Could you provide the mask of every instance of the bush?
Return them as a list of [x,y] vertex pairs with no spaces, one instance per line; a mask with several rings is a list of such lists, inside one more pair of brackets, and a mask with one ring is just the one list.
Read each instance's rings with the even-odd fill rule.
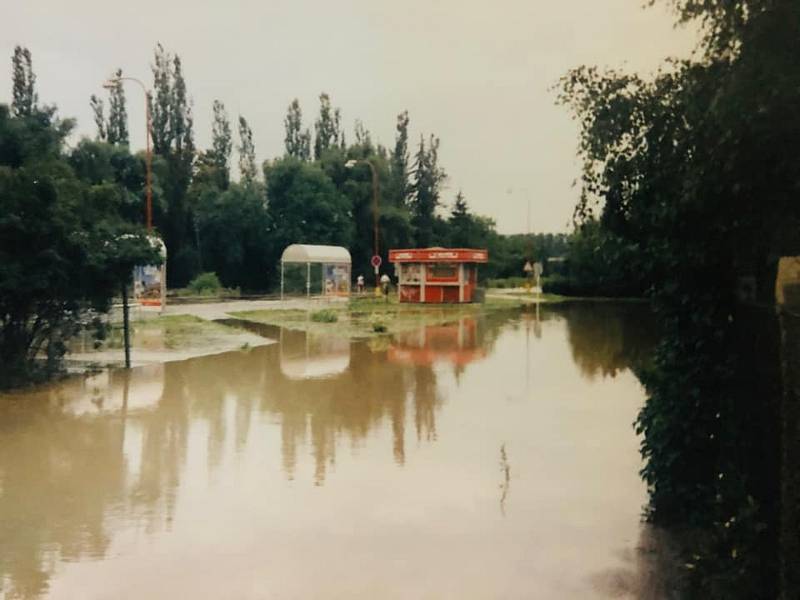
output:
[[311,320],[315,322],[326,323],[334,323],[338,321],[338,316],[336,312],[330,309],[324,309],[322,310],[316,311],[311,314]]
[[192,293],[199,295],[213,295],[217,293],[222,289],[222,285],[216,273],[210,272],[206,272],[198,275],[189,283],[188,288]]
[[373,332],[378,333],[384,333],[388,331],[388,327],[386,323],[382,317],[376,313],[373,313],[370,319],[370,321]]

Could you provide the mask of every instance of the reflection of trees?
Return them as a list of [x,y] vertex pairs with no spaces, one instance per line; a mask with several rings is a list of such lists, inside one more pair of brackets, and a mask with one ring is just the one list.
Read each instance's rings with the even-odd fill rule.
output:
[[104,419],[99,422],[75,417],[64,418],[59,409],[51,405],[49,392],[32,393],[18,402],[0,402],[0,590],[9,597],[34,598],[46,593],[56,557],[74,561],[86,557],[102,556],[108,548],[110,537],[105,528],[106,508],[124,501],[124,465],[120,447],[122,428],[119,420]]
[[[10,597],[33,598],[45,593],[57,561],[103,556],[108,550],[114,531],[123,524],[153,532],[169,529],[175,511],[177,495],[186,466],[192,429],[198,422],[207,425],[207,467],[211,472],[222,463],[229,438],[238,453],[247,446],[254,412],[274,415],[280,422],[283,469],[292,478],[300,449],[308,443],[314,463],[314,481],[322,485],[343,441],[355,446],[363,443],[371,431],[389,422],[392,434],[392,453],[398,465],[406,461],[406,421],[412,417],[418,439],[435,440],[437,408],[443,403],[431,365],[405,365],[388,361],[389,345],[344,342],[350,365],[342,371],[317,379],[290,379],[281,370],[281,351],[291,354],[313,348],[308,360],[326,360],[326,344],[307,339],[303,333],[287,333],[282,347],[278,344],[134,370],[129,373],[116,372],[93,379],[72,378],[57,386],[0,400],[0,592]],[[495,339],[497,327],[481,324],[471,346]],[[437,348],[449,352],[445,336],[436,336]]]
[[649,355],[655,342],[654,320],[647,307],[639,304],[629,303],[589,303],[554,305],[542,312],[563,316],[566,320],[569,341],[574,361],[586,377],[594,377],[598,375],[613,377],[620,371],[631,367],[645,360]]

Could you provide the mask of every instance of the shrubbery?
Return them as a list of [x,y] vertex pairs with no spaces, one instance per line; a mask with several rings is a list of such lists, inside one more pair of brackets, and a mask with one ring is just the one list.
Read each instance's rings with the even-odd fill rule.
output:
[[316,311],[311,314],[311,320],[315,322],[326,323],[334,323],[338,321],[338,316],[336,312],[330,309],[324,309],[322,310]]
[[216,273],[210,272],[206,272],[198,275],[188,284],[187,288],[193,293],[197,295],[213,295],[219,292],[223,287]]

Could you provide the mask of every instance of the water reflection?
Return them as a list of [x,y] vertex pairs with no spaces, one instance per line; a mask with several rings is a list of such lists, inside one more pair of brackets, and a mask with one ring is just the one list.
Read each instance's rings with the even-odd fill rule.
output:
[[[394,555],[395,544],[408,547],[405,530],[410,526],[420,540],[439,530],[430,549],[463,557],[441,570],[443,590],[474,559],[501,574],[473,592],[480,598],[509,583],[507,568],[523,558],[519,550],[541,537],[553,519],[567,519],[546,557],[532,547],[528,551],[542,563],[569,555],[552,550],[562,544],[586,545],[570,521],[599,518],[586,509],[596,501],[616,515],[622,503],[627,514],[606,519],[591,536],[613,543],[620,530],[638,531],[639,492],[635,443],[627,422],[601,403],[579,404],[559,418],[564,403],[590,397],[584,376],[620,374],[645,343],[621,313],[561,309],[523,315],[462,320],[401,335],[386,345],[312,338],[297,332],[280,332],[280,344],[67,381],[35,391],[0,398],[0,595],[33,599],[56,589],[64,598],[79,589],[87,598],[109,593],[95,573],[70,582],[66,566],[104,559],[109,568],[122,558],[148,554],[148,544],[172,538],[181,550],[169,555],[176,566],[197,535],[207,528],[222,540],[244,504],[250,527],[273,523],[253,548],[267,550],[282,522],[292,523],[292,540],[310,528],[320,540],[353,512],[374,522],[375,534],[394,541],[376,547],[368,556]],[[642,398],[631,377],[603,394],[632,412]],[[507,408],[496,400],[521,388],[521,372],[513,364],[521,355],[531,369],[526,401]],[[619,482],[612,491],[593,474],[600,465],[620,465]],[[337,476],[349,491],[331,484],[344,447],[354,457]],[[459,532],[472,525],[483,544],[463,546]],[[272,454],[277,454],[283,482],[267,476]],[[301,587],[278,589],[277,596],[307,596],[311,588]],[[532,589],[533,582],[515,571],[515,590]],[[281,565],[291,573],[298,555],[284,551]],[[592,428],[600,421],[616,432],[604,439]],[[217,564],[233,576],[243,559]],[[181,591],[174,581],[157,593],[170,597]],[[563,478],[556,494],[541,489],[554,478]],[[464,556],[464,552],[485,547],[492,557]],[[581,443],[574,455],[561,455],[566,443]],[[609,560],[602,551],[580,569]],[[283,511],[273,517],[262,512],[277,502]],[[498,516],[516,524],[508,531],[492,519]],[[597,500],[605,493],[626,498],[626,502]],[[244,588],[224,592],[238,598],[252,595]],[[203,569],[189,577],[203,590]],[[450,406],[448,422],[440,426],[444,405]],[[224,492],[214,501],[206,497],[218,486]],[[310,524],[337,506],[330,519]],[[383,494],[397,485],[397,501]],[[546,508],[532,512],[527,506],[544,502]],[[487,489],[487,512],[482,512],[483,490]],[[307,481],[318,496],[302,492]],[[256,494],[255,507],[241,503]],[[553,593],[565,582],[551,581]],[[332,574],[329,584],[345,585]],[[585,590],[560,596],[583,597]],[[450,503],[436,508],[437,497]],[[394,577],[385,572],[383,586]]]
[[657,328],[647,305],[638,303],[617,304],[609,302],[599,302],[586,304],[568,303],[553,306],[546,311],[565,318],[573,360],[586,376],[593,377],[600,375],[604,377],[612,377],[633,365],[639,365],[646,361],[657,339]]

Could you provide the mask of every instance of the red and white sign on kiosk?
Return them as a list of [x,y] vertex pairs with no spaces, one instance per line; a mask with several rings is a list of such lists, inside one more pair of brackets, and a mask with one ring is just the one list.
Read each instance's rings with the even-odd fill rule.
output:
[[389,261],[396,264],[399,278],[398,285],[400,302],[417,303],[466,303],[472,301],[477,283],[477,264],[488,262],[488,251],[484,249],[467,249],[425,248],[423,249],[397,249],[389,251]]

